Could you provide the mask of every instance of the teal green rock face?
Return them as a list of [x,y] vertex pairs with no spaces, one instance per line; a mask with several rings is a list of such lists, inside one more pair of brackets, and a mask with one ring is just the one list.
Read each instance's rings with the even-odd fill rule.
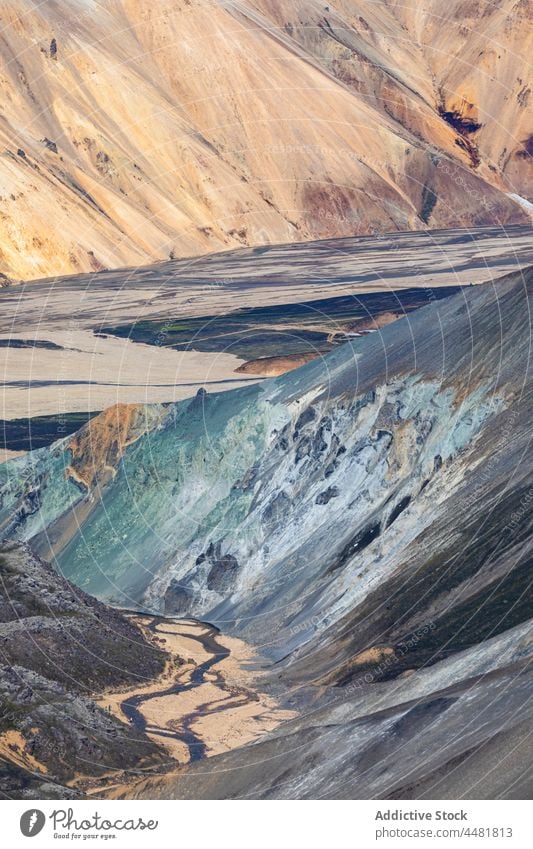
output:
[[245,475],[264,451],[269,422],[275,408],[257,401],[257,390],[247,390],[227,400],[224,396],[203,396],[177,406],[162,428],[142,438],[126,452],[115,477],[91,515],[91,520],[57,558],[58,566],[81,586],[121,603],[138,606],[142,593],[179,550],[186,550],[197,539],[216,533],[222,521],[231,521],[233,527],[237,527],[250,508],[252,493],[246,488],[234,488],[234,484]]
[[32,539],[41,533],[45,534],[58,518],[73,508],[81,499],[82,495],[79,489],[72,485],[66,485],[65,474],[70,461],[70,453],[67,448],[68,438],[55,443],[53,447],[40,449],[0,466],[0,526],[6,536],[15,535],[25,540]]
[[[531,720],[530,558],[532,538],[530,428],[533,412],[529,363],[529,299],[533,273],[436,303],[278,379],[220,395],[201,393],[189,402],[141,409],[118,449],[114,434],[91,454],[92,423],[71,442],[66,440],[0,467],[0,534],[22,539],[78,585],[116,605],[208,621],[256,646],[265,683],[300,712],[295,718],[255,742],[153,780],[146,776],[132,793],[167,798],[273,798],[405,798],[464,794],[479,794],[480,776],[495,776],[485,795],[502,798],[526,773],[524,760],[500,773],[501,751],[524,751]],[[105,436],[114,417],[103,415],[97,433]],[[40,604],[49,604],[49,587],[38,592]],[[31,627],[41,628],[35,605]],[[23,576],[36,596],[32,573]]]

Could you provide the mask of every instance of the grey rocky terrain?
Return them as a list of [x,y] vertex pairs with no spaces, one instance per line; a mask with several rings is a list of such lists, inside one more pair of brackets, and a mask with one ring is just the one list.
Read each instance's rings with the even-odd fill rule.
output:
[[80,779],[100,776],[106,772],[158,763],[159,750],[144,736],[122,724],[95,704],[93,696],[111,686],[126,686],[152,679],[160,673],[164,662],[164,654],[146,641],[139,630],[119,613],[107,607],[73,586],[32,553],[27,545],[1,544],[0,557],[0,793],[7,798],[62,798],[79,795],[76,785]]

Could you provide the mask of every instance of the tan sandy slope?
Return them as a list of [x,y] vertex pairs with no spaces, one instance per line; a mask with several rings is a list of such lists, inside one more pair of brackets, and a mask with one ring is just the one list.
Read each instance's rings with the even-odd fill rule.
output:
[[384,2],[336,0],[327,4],[315,0],[220,2],[201,0],[43,0],[4,0],[0,12],[0,273],[14,280],[148,263],[173,256],[197,255],[236,246],[286,242],[357,233],[529,221],[529,212],[508,194],[532,199],[530,106],[531,0],[472,0]]

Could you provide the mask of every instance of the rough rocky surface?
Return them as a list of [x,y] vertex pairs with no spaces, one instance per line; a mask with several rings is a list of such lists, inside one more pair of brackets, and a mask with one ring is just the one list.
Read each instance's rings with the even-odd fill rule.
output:
[[163,653],[147,643],[137,628],[128,620],[73,586],[23,545],[3,543],[0,549],[0,794],[10,798],[66,798],[78,795],[77,785],[81,779],[100,776],[118,769],[134,769],[142,765],[158,763],[158,749],[145,737],[97,707],[91,697],[107,688],[132,685],[158,676],[163,666]]
[[2,282],[132,265],[235,247],[396,230],[528,222],[530,214],[523,201],[531,198],[531,81],[526,74],[531,47],[531,1],[451,2],[404,3],[357,0],[278,2],[255,0],[222,3],[128,0],[103,5],[87,0],[33,2],[9,0],[1,5],[0,78],[3,118],[0,128],[0,229]]
[[[452,298],[434,302],[375,333],[357,339],[285,376],[227,394],[199,393],[194,399],[162,408],[146,408],[139,437],[116,452],[116,416],[94,420],[77,435],[1,466],[2,532],[28,540],[79,585],[122,606],[142,603],[158,611],[171,580],[176,579],[194,600],[190,612],[231,622],[265,604],[270,616],[279,617],[277,597],[281,593],[286,624],[298,630],[314,605],[324,606],[337,621],[384,581],[402,553],[412,561],[416,540],[422,557],[428,557],[423,539],[462,519],[449,511],[450,499],[470,501],[484,509],[497,495],[507,468],[525,440],[528,395],[527,348],[529,342],[528,303],[531,275],[531,270],[487,286],[468,288]],[[206,553],[216,550],[216,563],[229,554],[239,565],[228,593],[207,587],[213,561]],[[525,465],[517,463],[513,491],[504,493],[506,509],[512,512],[526,492]],[[451,535],[447,530],[437,545],[453,554],[461,525]],[[300,581],[313,584],[313,592],[302,597]],[[491,527],[487,518],[483,527],[491,544]],[[502,430],[514,438],[498,439]]]

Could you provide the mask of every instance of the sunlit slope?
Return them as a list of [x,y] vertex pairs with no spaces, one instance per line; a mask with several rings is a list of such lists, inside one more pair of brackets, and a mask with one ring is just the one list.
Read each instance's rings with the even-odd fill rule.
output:
[[244,2],[221,3],[127,0],[101,5],[88,0],[34,3],[12,0],[2,4],[0,42],[0,196],[0,273],[15,280],[138,264],[239,246],[385,231],[529,221],[528,213],[506,194],[530,195],[526,4],[485,14],[481,7],[469,17],[470,38],[459,3],[448,7],[449,26],[428,12],[358,2],[282,4]]

